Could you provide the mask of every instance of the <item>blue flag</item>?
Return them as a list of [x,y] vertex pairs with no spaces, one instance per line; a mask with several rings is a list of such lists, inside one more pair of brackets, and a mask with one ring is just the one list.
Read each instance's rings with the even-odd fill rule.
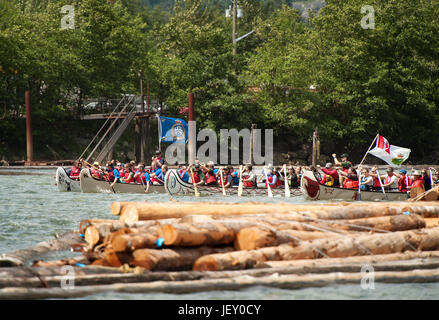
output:
[[184,120],[176,118],[163,117],[159,117],[159,126],[160,142],[166,142],[175,143],[173,142],[182,143],[187,143],[188,137],[188,124]]

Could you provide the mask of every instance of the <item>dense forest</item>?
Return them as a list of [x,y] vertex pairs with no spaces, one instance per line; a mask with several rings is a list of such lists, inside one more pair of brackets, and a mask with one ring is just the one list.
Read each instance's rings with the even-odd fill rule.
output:
[[[367,14],[361,11],[365,1],[355,0],[299,1],[285,0],[237,0],[244,15],[238,19],[237,34],[241,36],[253,30],[253,34],[237,43],[237,56],[233,56],[232,33],[232,19],[225,17],[225,9],[232,4],[232,0],[14,0],[0,0],[0,159],[25,159],[24,91],[31,90],[32,96],[35,158],[46,159],[53,157],[47,146],[57,151],[60,158],[74,159],[100,127],[100,121],[78,121],[77,116],[88,100],[99,97],[116,98],[122,93],[139,94],[139,70],[143,69],[143,81],[149,85],[152,96],[168,105],[164,115],[180,117],[179,110],[186,105],[188,92],[195,93],[198,129],[249,128],[253,122],[260,128],[274,128],[274,151],[292,152],[294,158],[310,144],[314,129],[318,127],[323,154],[349,152],[356,160],[363,155],[378,132],[393,144],[413,149],[409,161],[439,162],[439,150],[436,145],[439,140],[439,0],[370,0],[366,3],[374,8],[374,28],[364,29],[361,23]],[[74,29],[60,27],[65,14],[60,11],[64,5],[72,5],[74,9]]]

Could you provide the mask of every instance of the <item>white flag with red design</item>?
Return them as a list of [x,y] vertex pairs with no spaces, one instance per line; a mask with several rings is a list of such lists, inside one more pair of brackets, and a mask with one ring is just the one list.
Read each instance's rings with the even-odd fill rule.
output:
[[383,160],[390,165],[394,167],[399,167],[402,163],[408,159],[411,151],[410,149],[392,145],[382,136],[378,134],[378,136],[375,148],[368,152],[373,155]]

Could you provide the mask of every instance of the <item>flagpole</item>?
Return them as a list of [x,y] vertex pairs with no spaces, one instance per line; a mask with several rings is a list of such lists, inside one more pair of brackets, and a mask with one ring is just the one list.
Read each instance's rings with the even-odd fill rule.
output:
[[370,150],[371,150],[372,147],[379,135],[380,134],[377,134],[374,139],[366,153],[363,158],[359,165],[360,166],[361,166]]
[[382,185],[380,174],[378,169],[377,168],[377,173],[378,179],[380,183],[381,188],[386,200],[388,200],[387,196],[384,189],[383,184]]

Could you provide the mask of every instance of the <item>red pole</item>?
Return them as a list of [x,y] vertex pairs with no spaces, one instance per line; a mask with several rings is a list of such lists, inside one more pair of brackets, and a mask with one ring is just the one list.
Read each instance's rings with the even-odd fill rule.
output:
[[188,97],[189,103],[189,121],[195,121],[194,103],[194,93],[189,93]]
[[29,90],[25,92],[25,96],[26,116],[26,134],[27,154],[27,161],[30,162],[33,160],[33,148],[32,129],[31,108],[31,93]]

